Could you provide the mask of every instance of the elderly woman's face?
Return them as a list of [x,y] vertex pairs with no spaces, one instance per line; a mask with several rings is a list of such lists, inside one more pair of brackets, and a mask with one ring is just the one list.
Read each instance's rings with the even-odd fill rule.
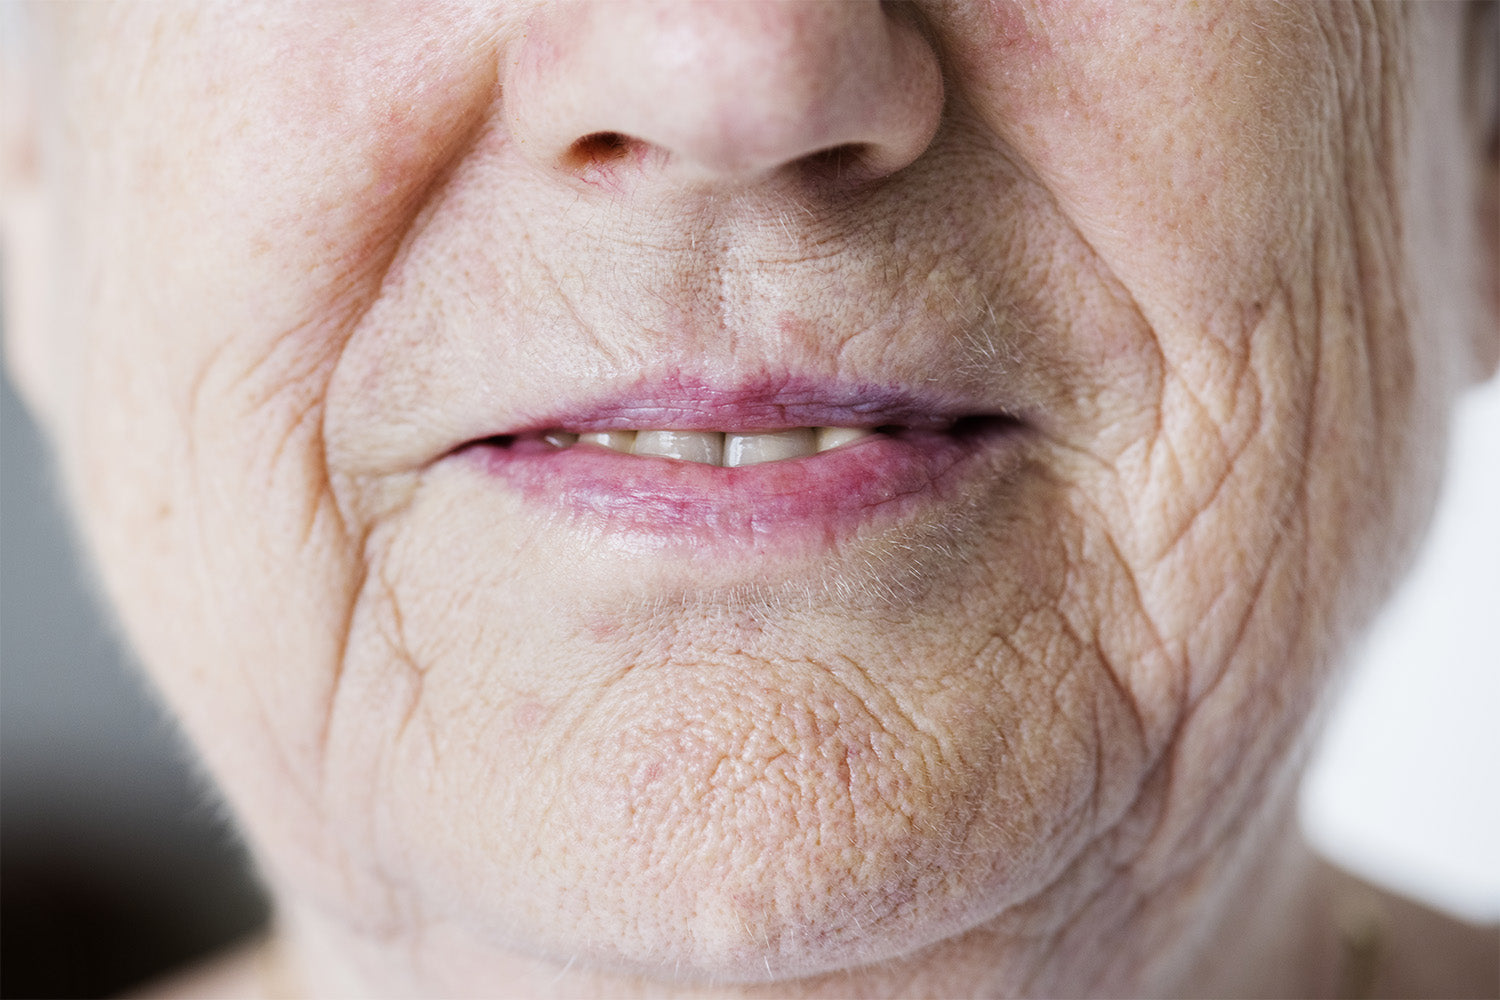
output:
[[1381,594],[1425,515],[1448,394],[1477,366],[1466,303],[1480,267],[1466,219],[1436,219],[1437,197],[1473,184],[1464,164],[1432,153],[1459,144],[1457,19],[1450,11],[1340,5],[513,5],[141,7],[42,12],[38,41],[55,74],[45,148],[53,259],[48,332],[11,346],[56,436],[88,539],[130,637],[220,780],[292,921],[368,948],[368,963],[455,982],[492,950],[680,978],[788,978],[979,941],[1001,982],[1049,992],[1114,976],[1144,949],[1174,963],[1172,900],[1204,898],[1253,837],[1242,825],[1279,796],[1330,660]]

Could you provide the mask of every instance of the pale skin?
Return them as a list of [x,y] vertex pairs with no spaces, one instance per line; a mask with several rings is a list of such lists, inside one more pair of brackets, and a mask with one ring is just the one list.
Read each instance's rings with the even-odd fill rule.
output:
[[[39,8],[33,15],[35,130],[11,141],[16,183],[5,185],[12,373],[51,433],[76,514],[124,632],[215,776],[278,904],[271,941],[183,991],[318,995],[1321,995],[1339,988],[1335,910],[1342,889],[1301,852],[1286,826],[1291,789],[1323,693],[1418,542],[1432,502],[1450,403],[1494,370],[1492,168],[1459,5],[360,4]],[[1015,425],[961,476],[906,505],[831,521],[813,499],[805,516],[746,520],[707,498],[669,524],[628,506],[565,504],[575,480],[489,476],[519,431],[588,431],[576,401],[606,392],[668,394],[696,431],[751,430],[720,394],[791,384],[823,406],[840,391],[889,387],[1005,415]]]

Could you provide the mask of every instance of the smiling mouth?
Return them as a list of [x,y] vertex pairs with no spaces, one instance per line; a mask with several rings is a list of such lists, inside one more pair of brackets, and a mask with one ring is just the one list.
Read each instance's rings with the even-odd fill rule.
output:
[[674,392],[589,408],[585,412],[537,420],[529,428],[472,440],[455,453],[536,506],[587,520],[593,528],[712,548],[836,542],[860,530],[918,517],[942,519],[944,504],[992,487],[1017,467],[1026,425],[1006,414],[963,413],[898,394],[849,391],[830,403],[828,394],[788,399],[784,393],[699,392],[688,398]]
[[[871,426],[809,426],[770,430],[725,431],[688,429],[647,429],[627,428],[587,431],[571,431],[558,428],[486,439],[475,444],[533,456],[576,448],[596,448],[623,455],[664,459],[722,468],[736,468],[808,458],[874,438],[891,438],[913,433],[913,428],[897,425]],[[1001,430],[1012,421],[999,417],[978,417],[959,419],[946,428],[922,428],[957,438],[969,438]]]

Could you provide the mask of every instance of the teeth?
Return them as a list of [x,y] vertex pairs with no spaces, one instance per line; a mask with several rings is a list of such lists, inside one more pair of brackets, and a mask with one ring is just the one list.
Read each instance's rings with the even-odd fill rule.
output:
[[599,445],[612,450],[630,453],[636,437],[636,431],[611,431],[583,433],[578,436],[578,443],[583,443]]
[[821,452],[830,450],[862,439],[871,435],[875,432],[867,428],[841,427],[822,427],[817,429],[817,451]]
[[737,434],[729,433],[724,435],[724,451],[722,464],[727,467],[736,467],[807,456],[815,453],[817,449],[817,432],[812,428],[797,428],[778,432]]
[[636,435],[633,452],[637,455],[662,457],[713,465],[721,465],[725,435],[715,432],[660,430],[641,430]]
[[736,467],[799,458],[834,449],[863,439],[877,433],[871,429],[850,427],[804,427],[771,432],[715,432],[672,430],[617,430],[576,434],[560,430],[545,431],[541,437],[559,450],[576,444],[591,444],[633,455],[659,457],[726,467]]

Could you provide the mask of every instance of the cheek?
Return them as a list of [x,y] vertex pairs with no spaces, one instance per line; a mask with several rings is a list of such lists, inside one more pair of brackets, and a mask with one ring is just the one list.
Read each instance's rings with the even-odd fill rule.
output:
[[[1085,320],[1065,326],[1070,348],[1123,378],[1100,388],[1101,433],[1067,437],[1056,466],[1078,536],[1080,573],[1062,604],[1070,621],[1091,621],[1147,729],[1171,728],[1172,796],[1157,831],[1160,843],[1206,844],[1255,810],[1284,773],[1341,650],[1374,610],[1402,566],[1430,506],[1442,432],[1442,352],[1414,349],[1424,330],[1413,306],[1405,192],[1404,10],[1380,7],[1369,24],[1354,24],[1351,6],[1258,9],[1210,7],[1176,10],[1160,25],[1152,8],[1092,9],[1087,25],[1050,12],[1004,32],[1014,62],[987,62],[982,40],[958,53],[983,86],[975,107],[1049,188],[1110,293]],[[1159,51],[1182,51],[1181,61],[1140,58]]]
[[[438,45],[460,12],[432,17],[419,31],[393,24],[349,26],[329,8],[274,12],[141,9],[79,27],[58,86],[70,112],[56,162],[71,197],[60,213],[61,232],[76,254],[61,275],[59,354],[69,387],[58,429],[66,476],[86,535],[126,631],[248,823],[252,842],[296,843],[325,862],[333,851],[320,828],[319,764],[351,609],[363,584],[362,535],[342,511],[326,468],[321,418],[328,380],[356,318],[373,299],[400,235],[489,96],[482,47]],[[206,47],[198,35],[236,41]],[[418,97],[427,115],[409,119]],[[352,59],[357,50],[386,58]]]
[[[1213,684],[1263,586],[1315,589],[1334,633],[1366,616],[1402,557],[1389,551],[1389,537],[1408,538],[1426,503],[1425,462],[1410,442],[1436,440],[1435,401],[1441,394],[1438,351],[1417,355],[1402,231],[1404,151],[1404,52],[1407,12],[1387,7],[1360,23],[1353,8],[1318,7],[1245,10],[1210,6],[1169,12],[1138,8],[1040,9],[1000,24],[956,55],[978,81],[976,109],[1052,191],[1110,295],[1101,308],[1066,328],[1070,349],[1125,377],[1126,385],[1102,389],[1103,409],[1121,419],[1104,435],[1068,442],[1078,450],[1063,457],[1081,514],[1117,547],[1163,636],[1192,636],[1176,654],[1195,668],[1194,691]],[[1361,44],[1380,50],[1381,60],[1359,59]],[[988,42],[999,44],[1012,58],[994,60]],[[1141,58],[1142,53],[1170,53],[1181,59]],[[1363,582],[1331,586],[1353,572]],[[1266,573],[1279,560],[1291,575]]]

